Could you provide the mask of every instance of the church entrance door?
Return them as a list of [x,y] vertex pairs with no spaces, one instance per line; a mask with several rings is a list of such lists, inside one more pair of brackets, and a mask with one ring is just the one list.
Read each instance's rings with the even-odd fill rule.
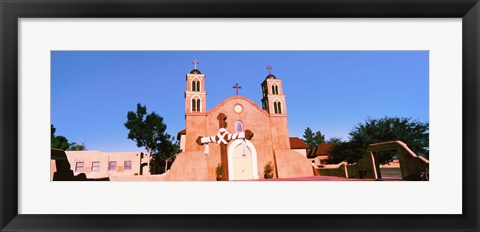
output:
[[245,152],[247,154],[243,155],[243,147],[244,146],[240,145],[234,148],[233,155],[233,178],[237,180],[246,180],[253,179],[252,166],[252,158],[250,150],[247,148]]
[[258,173],[257,156],[255,148],[251,142],[247,140],[243,146],[243,140],[236,140],[231,143],[228,149],[229,180],[247,180],[258,179]]

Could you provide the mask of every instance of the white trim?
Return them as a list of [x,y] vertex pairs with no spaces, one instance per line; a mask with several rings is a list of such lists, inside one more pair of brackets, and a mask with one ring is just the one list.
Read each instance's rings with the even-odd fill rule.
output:
[[274,97],[273,99],[272,97],[273,102],[279,101],[282,102],[282,98],[278,97]]
[[[196,94],[194,95],[191,97],[190,96],[190,101],[189,99],[191,107],[190,108],[190,112],[203,112],[202,109],[203,108],[202,105],[202,101],[203,101],[201,97],[199,96],[201,95]],[[199,97],[198,98],[200,101],[200,111],[193,111],[193,104],[192,100],[196,100],[195,97]]]
[[[228,168],[229,180],[234,180],[233,175],[233,150],[243,142],[243,140],[242,139],[239,139],[235,140],[229,145],[228,150]],[[258,172],[258,165],[257,154],[256,150],[254,146],[249,140],[245,140],[247,147],[250,151],[252,156],[252,165],[253,179],[259,179]]]
[[270,88],[273,87],[274,89],[273,91],[272,89],[272,94],[270,95],[280,95],[279,92],[281,91],[278,91],[279,85],[281,83],[277,82],[274,82],[272,83]]
[[[196,76],[192,78],[191,78],[190,82],[191,86],[190,91],[194,92],[198,92],[202,92],[201,88],[202,86],[202,82],[200,78]],[[192,82],[196,81],[195,80],[196,78],[198,82],[200,82],[199,88],[201,89],[197,90],[194,91],[193,88]]]
[[199,94],[198,94],[193,94],[191,98],[198,97],[200,100],[201,98]]
[[[277,97],[274,98],[273,97],[271,102],[273,111],[274,114],[284,114],[285,111],[284,110],[283,104],[284,106],[284,104],[282,100],[284,99]],[[274,109],[275,109],[275,105],[273,104],[276,102],[280,102],[280,105],[282,109],[281,108],[281,113],[278,113],[278,110],[277,113],[276,113]]]
[[372,161],[374,175],[375,179],[378,179],[378,174],[377,174],[375,157],[373,153],[374,152],[370,152],[371,157]]

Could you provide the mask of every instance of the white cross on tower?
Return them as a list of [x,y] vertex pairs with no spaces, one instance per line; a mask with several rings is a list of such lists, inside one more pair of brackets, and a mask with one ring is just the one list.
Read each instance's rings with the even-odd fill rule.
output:
[[192,62],[194,65],[194,69],[197,69],[197,64],[200,62],[195,58]]
[[269,65],[266,67],[269,71],[269,76],[271,73],[271,69],[273,68]]

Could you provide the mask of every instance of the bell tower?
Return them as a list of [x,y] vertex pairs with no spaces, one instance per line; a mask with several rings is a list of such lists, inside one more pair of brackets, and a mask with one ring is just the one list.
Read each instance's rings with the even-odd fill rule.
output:
[[287,115],[286,106],[285,96],[283,91],[282,80],[275,77],[271,72],[272,67],[268,64],[267,68],[269,71],[269,73],[265,80],[261,83],[262,89],[262,108],[267,111],[268,111],[270,115],[285,116]]
[[206,113],[206,102],[205,79],[205,74],[202,74],[197,68],[198,61],[199,60],[195,59],[191,62],[194,64],[194,69],[187,73],[186,78],[186,85],[185,98],[186,114]]
[[203,149],[203,147],[197,145],[195,141],[198,136],[206,134],[206,111],[207,113],[206,104],[206,98],[205,79],[206,75],[201,73],[197,68],[199,62],[196,58],[191,62],[194,64],[194,68],[190,72],[186,74],[185,106],[186,135],[185,151],[199,151]]
[[272,143],[274,148],[280,150],[289,150],[290,146],[288,130],[287,111],[285,97],[283,90],[282,80],[275,77],[271,72],[272,67],[269,64],[267,67],[269,74],[261,84],[262,90],[262,108],[269,113],[270,123],[270,130],[272,137]]

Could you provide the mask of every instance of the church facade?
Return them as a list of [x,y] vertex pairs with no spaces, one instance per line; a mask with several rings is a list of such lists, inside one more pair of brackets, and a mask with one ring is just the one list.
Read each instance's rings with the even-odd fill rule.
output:
[[[166,173],[168,180],[216,180],[217,168],[220,164],[225,171],[227,180],[247,180],[264,179],[264,167],[270,162],[274,165],[274,177],[283,178],[313,176],[313,171],[311,163],[305,156],[294,150],[299,148],[291,146],[288,130],[288,115],[286,99],[283,89],[282,80],[270,73],[261,84],[262,95],[261,102],[261,107],[248,98],[238,95],[227,98],[212,109],[206,110],[207,93],[205,88],[207,79],[196,67],[186,75],[185,108],[186,127],[182,134],[180,141],[183,152],[178,155],[169,172]],[[247,130],[253,132],[253,136],[250,140],[244,137]],[[224,124],[219,120],[219,115],[225,115]]]

